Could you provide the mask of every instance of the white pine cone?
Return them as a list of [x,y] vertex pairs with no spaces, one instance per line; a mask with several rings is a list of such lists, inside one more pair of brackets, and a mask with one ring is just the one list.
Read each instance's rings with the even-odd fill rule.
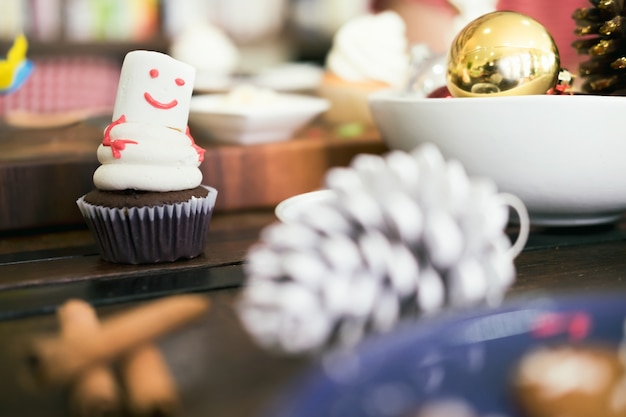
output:
[[246,328],[262,346],[290,353],[312,352],[330,345],[351,346],[368,333],[388,331],[402,318],[435,312],[445,308],[465,307],[484,302],[497,303],[512,283],[515,275],[510,241],[504,232],[508,219],[508,207],[499,197],[494,183],[485,179],[469,179],[458,161],[445,161],[435,145],[425,144],[411,152],[393,151],[384,156],[359,154],[347,168],[332,168],[325,177],[326,187],[335,191],[337,198],[330,201],[315,203],[303,210],[293,222],[272,224],[262,231],[259,242],[249,249],[245,266],[247,281],[239,305],[239,314]]

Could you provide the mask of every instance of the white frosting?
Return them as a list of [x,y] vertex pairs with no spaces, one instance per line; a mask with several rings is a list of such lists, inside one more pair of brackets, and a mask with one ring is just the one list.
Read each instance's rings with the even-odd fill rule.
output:
[[138,50],[127,53],[123,62],[113,115],[114,121],[124,115],[127,122],[148,123],[155,123],[160,125],[177,129],[184,132],[187,126],[190,99],[192,94],[195,76],[195,70],[192,66],[176,60],[167,55],[158,52]]
[[348,21],[335,35],[332,47],[328,55],[326,64],[327,69],[341,78],[350,81],[380,81],[395,87],[405,85],[409,63],[408,43],[405,23],[397,13],[391,11],[387,11],[373,15],[363,15]]
[[232,40],[223,32],[218,28],[208,24],[201,25],[194,25],[186,29],[173,40],[170,51],[173,57],[181,61],[189,64],[193,66],[200,72],[205,72],[216,75],[231,75],[236,69],[240,59],[239,50]]
[[111,141],[118,140],[131,140],[137,143],[127,143],[117,159],[110,146],[100,145],[97,151],[98,159],[102,165],[95,171],[93,178],[94,184],[98,189],[111,190],[137,189],[141,190],[162,192],[188,189],[196,187],[202,182],[202,174],[199,168],[200,162],[199,156],[193,146],[190,138],[180,131],[152,124],[132,123],[123,123],[113,127],[110,132]]

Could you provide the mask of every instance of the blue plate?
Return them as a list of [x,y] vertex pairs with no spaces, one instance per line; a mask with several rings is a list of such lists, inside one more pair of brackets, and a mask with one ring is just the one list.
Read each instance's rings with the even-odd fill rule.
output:
[[333,353],[323,358],[286,393],[268,415],[272,417],[352,417],[403,417],[414,416],[421,405],[437,400],[454,398],[468,401],[479,415],[495,414],[513,417],[519,415],[513,406],[510,389],[511,373],[522,355],[531,348],[554,343],[598,342],[616,344],[623,339],[624,320],[626,316],[626,294],[596,295],[537,298],[531,301],[510,302],[497,309],[487,309],[428,320],[424,319],[403,325],[387,335],[369,339],[351,353]]

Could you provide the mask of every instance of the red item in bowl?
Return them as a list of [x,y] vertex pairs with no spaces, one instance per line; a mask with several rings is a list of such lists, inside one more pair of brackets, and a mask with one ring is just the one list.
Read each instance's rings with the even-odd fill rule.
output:
[[447,87],[448,86],[441,86],[429,93],[427,97],[430,98],[452,98],[452,96]]

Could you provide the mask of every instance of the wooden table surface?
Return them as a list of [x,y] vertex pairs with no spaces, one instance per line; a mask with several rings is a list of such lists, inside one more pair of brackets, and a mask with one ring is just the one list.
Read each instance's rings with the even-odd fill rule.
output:
[[[317,187],[324,172],[331,166],[346,164],[357,152],[381,152],[385,149],[379,137],[367,131],[365,137],[348,139],[322,133],[315,125],[294,141],[251,148],[210,145],[204,175],[220,191],[220,209],[214,216],[204,254],[196,259],[168,264],[135,266],[110,264],[100,260],[93,238],[77,216],[74,199],[91,187],[91,173],[96,165],[95,148],[100,141],[102,125],[79,124],[42,131],[0,130],[0,333],[0,417],[67,416],[67,391],[51,390],[35,393],[24,390],[18,380],[20,365],[19,342],[29,337],[59,331],[54,313],[57,307],[69,298],[81,298],[95,305],[101,317],[165,295],[194,292],[209,297],[212,303],[211,311],[199,321],[160,340],[159,344],[172,370],[182,397],[184,416],[214,416],[245,417],[260,416],[284,388],[292,385],[311,363],[310,358],[276,356],[259,349],[241,327],[235,309],[238,295],[245,278],[242,266],[247,250],[257,239],[262,228],[276,220],[270,207],[282,198]],[[618,224],[570,229],[533,229],[525,251],[516,259],[517,279],[508,297],[533,297],[542,293],[557,294],[572,291],[609,291],[626,289],[626,220],[625,216]],[[47,182],[68,187],[41,187]],[[285,172],[299,172],[294,177]]]
[[[204,294],[212,300],[212,310],[199,321],[160,340],[159,345],[170,365],[182,396],[185,416],[214,416],[247,417],[260,415],[284,388],[292,384],[310,364],[311,359],[271,355],[257,348],[242,328],[236,315],[235,306],[244,276],[241,265],[248,247],[256,240],[261,229],[276,220],[271,210],[219,213],[213,219],[205,254],[197,259],[163,265],[139,266],[112,265],[100,260],[89,232],[81,227],[0,234],[0,415],[4,417],[47,416],[66,416],[66,391],[54,390],[35,393],[22,390],[17,380],[19,367],[17,342],[25,337],[57,331],[53,310],[67,298],[80,297],[96,305],[101,316],[167,294],[192,292]],[[626,217],[616,225],[565,229],[533,229],[527,247],[516,260],[517,279],[508,297],[531,297],[548,293],[610,291],[626,289]]]

